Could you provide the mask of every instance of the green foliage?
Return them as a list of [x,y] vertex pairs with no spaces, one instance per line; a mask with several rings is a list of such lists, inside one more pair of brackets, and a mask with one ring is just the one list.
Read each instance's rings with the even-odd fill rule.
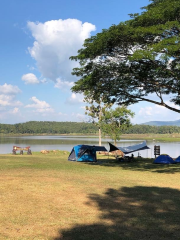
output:
[[89,100],[86,96],[85,99],[85,101],[89,104],[91,105],[86,106],[86,113],[92,120],[93,124],[94,124],[100,128],[101,126],[102,117],[103,113],[108,107],[108,109],[113,105],[111,104],[103,104],[103,100],[104,99],[100,98],[95,102],[94,100],[90,99]]
[[134,113],[129,110],[124,106],[122,107],[118,107],[115,109],[104,109],[102,117],[102,131],[109,136],[114,140],[114,144],[116,145],[116,141],[119,140],[120,140],[120,135],[132,126],[129,118],[134,116]]
[[[75,133],[84,134],[97,134],[98,130],[98,129],[94,124],[90,123],[86,123],[66,122],[44,122],[33,121],[29,122],[17,124],[11,125],[13,124],[0,124],[0,134],[71,134]],[[123,128],[122,133],[133,134],[143,134],[150,133],[159,134],[180,133],[180,127],[178,126],[160,126],[140,125],[136,124],[131,127],[132,128],[124,129]]]
[[5,134],[71,134],[75,133],[84,134],[95,134],[97,131],[97,127],[92,124],[93,123],[77,122],[62,122],[36,121],[30,121],[30,122],[15,124],[14,125],[8,124],[0,124],[0,133]]
[[[175,103],[175,105],[180,105],[180,73],[179,69],[180,63],[180,0],[152,0],[148,6],[142,8],[144,11],[140,14],[135,14],[131,15],[132,19],[112,26],[108,29],[106,29],[91,38],[85,40],[83,48],[79,50],[77,55],[70,58],[80,62],[80,67],[74,69],[72,74],[80,78],[72,89],[75,92],[81,92],[95,101],[102,97],[104,102],[108,102],[122,104],[132,104],[141,101],[146,101],[163,106],[173,111],[180,113],[179,109],[164,102],[164,96],[169,95],[170,101]],[[149,95],[154,92],[159,100],[153,100]]]
[[141,125],[135,124],[137,125],[133,125],[133,127],[123,132],[123,133],[130,134],[145,134],[149,133],[156,134],[174,134],[172,133],[179,134],[180,132],[180,127],[176,126],[155,126],[145,125]]
[[85,101],[89,104],[91,105],[87,106],[86,105],[86,110],[87,110],[86,114],[91,117],[92,121],[92,123],[98,127],[99,129],[99,146],[101,146],[101,134],[102,122],[103,114],[108,107],[108,109],[113,105],[111,104],[103,104],[103,99],[101,97],[97,100],[95,101],[87,96],[85,97]]

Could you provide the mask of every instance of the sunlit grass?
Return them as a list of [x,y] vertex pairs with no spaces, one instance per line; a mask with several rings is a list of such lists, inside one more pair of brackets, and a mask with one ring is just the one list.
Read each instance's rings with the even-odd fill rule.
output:
[[0,155],[0,239],[18,240],[41,239],[53,240],[62,239],[106,239],[146,239],[144,233],[150,234],[152,237],[147,239],[166,239],[160,230],[164,229],[167,237],[174,231],[173,239],[180,239],[178,233],[177,229],[180,223],[179,217],[180,211],[179,203],[180,195],[180,165],[156,165],[152,164],[153,159],[137,159],[131,163],[121,163],[117,161],[112,157],[98,156],[98,163],[87,163],[71,162],[67,161],[68,153],[62,151],[52,152],[52,150],[49,154],[33,153],[33,155]]
[[179,143],[180,139],[180,135],[179,133],[165,134],[154,134],[150,133],[148,134],[124,134],[120,137],[123,139],[137,139],[148,140],[163,141],[174,142],[178,141]]

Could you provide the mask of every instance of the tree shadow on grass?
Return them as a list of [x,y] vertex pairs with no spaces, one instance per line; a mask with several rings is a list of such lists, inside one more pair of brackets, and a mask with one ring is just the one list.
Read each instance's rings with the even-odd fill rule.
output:
[[59,237],[55,238],[54,240],[107,240],[144,240],[148,239],[153,240],[167,240],[171,239],[176,240],[180,240],[180,191],[168,188],[148,187],[137,186],[130,188],[124,187],[118,190],[113,189],[109,189],[102,195],[94,194],[90,195],[88,204],[96,203],[97,207],[100,212],[99,220],[97,223],[86,225],[87,224],[76,225],[71,229],[67,229],[59,232]]
[[121,162],[115,159],[98,159],[98,161],[96,162],[86,162],[85,164],[93,165],[97,165],[107,167],[116,167],[127,170],[142,171],[148,171],[160,173],[176,173],[180,172],[180,163],[174,164],[153,164],[154,159],[138,158],[140,159],[136,158],[131,162]]

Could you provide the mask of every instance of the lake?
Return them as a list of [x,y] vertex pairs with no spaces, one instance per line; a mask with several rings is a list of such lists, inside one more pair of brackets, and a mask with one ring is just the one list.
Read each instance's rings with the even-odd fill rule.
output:
[[[32,153],[37,152],[43,150],[59,150],[72,151],[73,146],[81,144],[94,145],[98,145],[98,138],[90,136],[72,136],[68,135],[68,136],[57,135],[55,136],[11,136],[6,137],[2,136],[0,138],[0,154],[12,153],[13,146],[18,146],[23,147],[30,146]],[[178,157],[180,154],[180,142],[167,142],[147,141],[147,145],[151,148],[148,150],[139,151],[134,153],[134,156],[138,156],[138,154],[143,157],[154,158],[154,145],[160,145],[161,154],[168,154],[174,158]],[[124,147],[132,145],[137,144],[143,141],[143,139],[138,140],[124,140],[118,141],[117,147]],[[114,143],[111,139],[106,138],[102,140],[102,145],[105,146],[109,151],[109,146],[108,142]]]

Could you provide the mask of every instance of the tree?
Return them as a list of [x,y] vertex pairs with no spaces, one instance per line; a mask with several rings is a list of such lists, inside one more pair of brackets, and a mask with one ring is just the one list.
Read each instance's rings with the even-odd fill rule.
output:
[[91,105],[87,106],[86,105],[86,110],[87,110],[86,114],[92,118],[92,122],[98,127],[99,133],[99,146],[101,146],[101,129],[102,123],[103,111],[104,113],[106,109],[111,107],[111,104],[103,104],[103,101],[101,97],[97,100],[96,101],[96,102],[90,98],[85,97],[84,101]]
[[[176,108],[180,105],[180,17],[180,0],[151,0],[151,4],[143,8],[142,14],[130,14],[132,19],[122,22],[117,25],[113,25],[109,28],[88,39],[86,39],[83,48],[79,50],[77,55],[70,58],[80,62],[80,67],[73,70],[72,74],[80,78],[72,88],[72,91],[83,93],[86,97],[97,100],[102,96],[104,102],[109,102],[121,104],[133,104],[141,101],[145,101],[163,106],[173,111],[180,113],[180,109]],[[164,99],[166,95],[173,104],[167,104]],[[152,94],[156,94],[156,98],[152,97]]]
[[127,130],[128,128],[132,126],[129,118],[134,116],[134,113],[126,108],[125,106],[121,106],[123,107],[118,107],[114,109],[111,108],[110,110],[104,109],[101,121],[102,122],[101,127],[102,127],[102,131],[113,139],[115,145],[117,144],[117,140],[120,140],[120,135],[121,135],[123,131]]

